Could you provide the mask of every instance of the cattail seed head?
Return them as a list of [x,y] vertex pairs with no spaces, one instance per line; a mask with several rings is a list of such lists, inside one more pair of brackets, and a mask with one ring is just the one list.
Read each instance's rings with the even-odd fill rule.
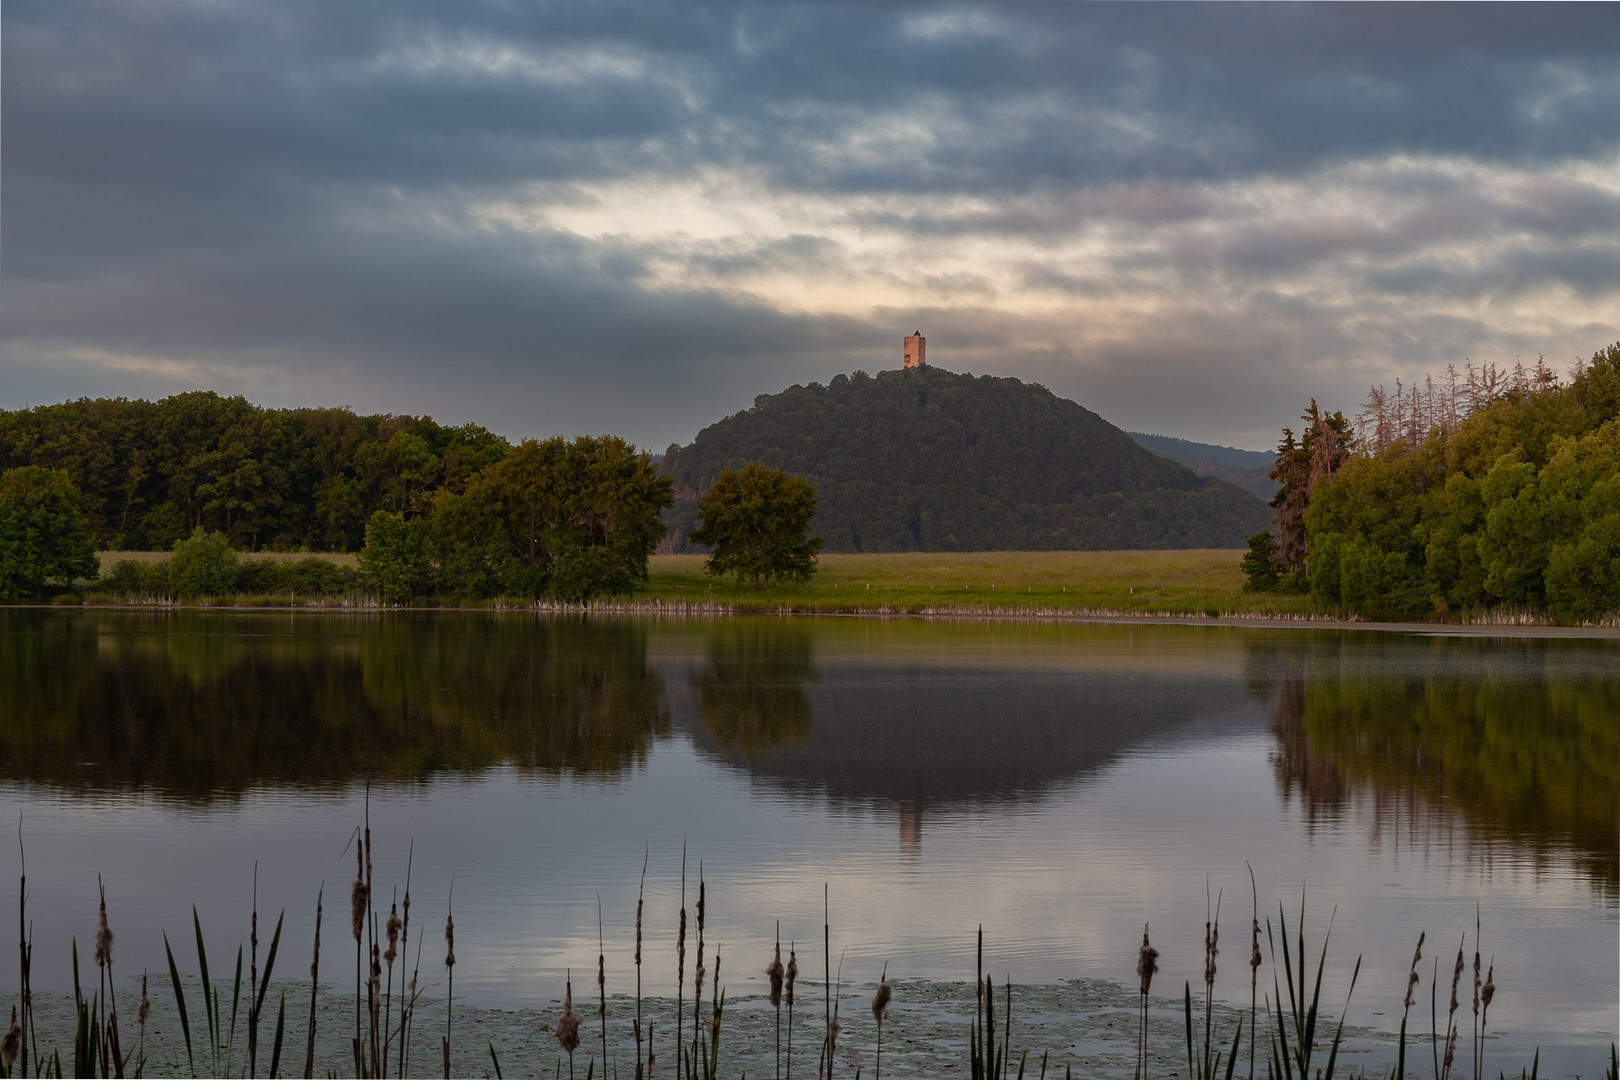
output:
[[886,975],[880,981],[871,1002],[872,1013],[875,1021],[880,1025],[887,1014],[888,1008],[892,998],[892,986],[886,979]]
[[113,935],[109,927],[104,897],[99,904],[98,924],[95,937],[94,960],[98,967],[111,963],[111,952],[113,941]]
[[1157,949],[1151,946],[1149,938],[1148,925],[1145,923],[1143,940],[1136,970],[1140,980],[1140,993],[1144,995],[1148,994],[1150,990],[1151,979],[1158,970],[1157,960],[1159,953]]
[[397,912],[397,905],[391,905],[390,914],[385,924],[388,947],[383,957],[390,970],[397,956],[397,945],[402,922]]
[[1460,946],[1455,964],[1451,989],[1450,1003],[1449,1008],[1453,1014],[1457,1009],[1459,1004],[1457,993],[1461,977],[1465,969],[1465,959],[1463,950]]
[[143,972],[141,997],[137,1013],[138,1024],[145,1026],[149,1017],[151,1006],[147,991],[147,977]]
[[1260,925],[1256,918],[1252,921],[1251,954],[1249,963],[1252,978],[1257,974],[1257,970],[1262,963],[1262,955],[1259,943],[1260,939]]
[[770,1002],[773,1008],[780,1008],[784,978],[784,969],[780,954],[780,947],[778,942],[773,959],[764,971],[770,981]]
[[1216,958],[1219,954],[1218,943],[1218,924],[1212,925],[1206,921],[1206,958],[1205,979],[1206,985],[1213,985],[1216,973]]
[[447,915],[445,930],[445,939],[447,943],[447,949],[445,961],[445,966],[449,968],[454,966],[456,962],[454,951],[454,927],[453,918]]
[[700,1000],[702,995],[706,971],[704,960],[704,950],[705,944],[700,937],[698,944],[694,974],[695,1000]]
[[555,1030],[555,1035],[560,1047],[571,1056],[580,1043],[579,1031],[582,1016],[573,1009],[570,980],[566,987],[562,1013]]
[[366,902],[366,888],[362,877],[358,876],[351,883],[351,932],[354,939],[358,942],[362,936],[365,922]]
[[[314,938],[313,957],[310,972],[312,979],[317,978],[320,946],[322,919],[322,903],[324,888],[318,895],[316,926]],[[143,997],[144,995],[144,975],[143,977]]]
[[1488,969],[1484,984],[1481,989],[1481,1000],[1487,1010],[1494,996],[1495,989],[1494,982],[1494,958]]
[[796,953],[790,945],[790,957],[785,969],[785,979],[784,983],[785,1001],[790,1007],[793,1003],[794,984],[798,973],[798,966],[796,960]]
[[643,899],[638,897],[636,916],[635,939],[635,950],[634,961],[638,968],[642,961],[643,917]]
[[1443,1069],[1448,1072],[1454,1064],[1458,1029],[1453,1026],[1448,1037],[1445,1054],[1443,1060]]
[[19,1024],[14,1006],[12,1012],[11,1022],[4,1035],[0,1040],[0,1061],[9,1075],[19,1054],[21,1045],[21,1028]]
[[700,887],[699,896],[696,906],[697,928],[700,935],[702,934],[705,923],[706,895],[706,884],[700,876]]

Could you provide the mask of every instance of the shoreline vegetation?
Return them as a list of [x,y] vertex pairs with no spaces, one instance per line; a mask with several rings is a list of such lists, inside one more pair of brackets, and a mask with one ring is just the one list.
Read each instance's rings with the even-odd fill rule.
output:
[[[257,869],[233,978],[215,939],[216,976],[210,976],[208,937],[197,909],[172,938],[162,929],[168,972],[142,972],[135,1002],[133,972],[125,969],[122,1011],[114,963],[118,903],[101,886],[91,974],[85,980],[76,936],[70,946],[74,993],[68,1010],[36,991],[26,858],[19,822],[19,981],[0,1049],[0,1076],[293,1075],[410,1076],[504,1074],[487,1015],[455,1004],[453,889],[446,896],[441,948],[436,900],[419,899],[412,953],[411,845],[403,883],[375,882],[369,801],[349,840],[355,859],[346,933],[336,896],[326,981],[320,968],[325,886],[315,898],[315,927],[307,981],[297,959],[277,977],[285,909],[261,954]],[[978,926],[974,993],[933,1001],[932,1036],[918,1041],[890,1028],[890,1073],[998,1078],[1072,1077],[1118,1073],[1127,1036],[1134,1080],[1157,1076],[1203,1080],[1247,1074],[1272,1079],[1388,1076],[1397,1080],[1431,1071],[1435,1080],[1488,1078],[1495,963],[1479,918],[1461,931],[1453,964],[1448,945],[1417,934],[1397,1037],[1362,1030],[1389,1060],[1349,1062],[1344,1041],[1360,975],[1363,958],[1331,950],[1333,920],[1310,908],[1303,890],[1293,915],[1282,902],[1262,908],[1251,870],[1251,898],[1247,945],[1241,959],[1218,964],[1222,893],[1207,893],[1202,986],[1153,995],[1160,954],[1146,922],[1130,980],[1133,941],[1120,942],[1117,986],[1100,994],[1112,1015],[1111,1069],[1078,1043],[1042,1044],[1056,1033],[1049,1021],[1030,1023],[1009,971],[1000,984],[985,970],[985,928]],[[600,916],[593,994],[588,954],[580,957],[582,1011],[575,1009],[571,970],[564,980],[561,1007],[540,1010],[515,1064],[523,1075],[568,1074],[714,1080],[739,1068],[791,1080],[797,1030],[799,1075],[826,1079],[882,1075],[883,1026],[893,1007],[920,1017],[933,986],[906,1002],[911,984],[888,980],[888,962],[874,985],[832,962],[834,907],[826,884],[820,950],[812,926],[785,941],[778,921],[774,954],[738,958],[719,943],[701,862],[692,865],[683,844],[679,911],[646,911],[646,868],[635,904],[634,972],[615,970],[611,999]],[[643,992],[645,974],[661,983],[673,958],[675,971],[674,1032],[670,1031],[667,999]],[[727,995],[740,961],[745,984],[764,969],[769,998]],[[1219,966],[1237,974],[1238,990],[1215,993]],[[354,942],[354,998],[346,1003],[348,938]],[[1612,1041],[1604,1076],[1620,1080]],[[1246,1011],[1240,994],[1243,966],[1251,978]],[[1424,983],[1430,993],[1428,1031],[1421,1020]],[[1521,1077],[1538,1075],[1539,1049]]]
[[633,592],[573,603],[516,597],[456,598],[387,604],[357,586],[355,554],[266,553],[237,554],[241,586],[231,594],[181,599],[160,586],[169,552],[99,552],[101,576],[27,605],[258,610],[479,611],[720,616],[753,614],[1129,620],[1402,629],[1497,630],[1607,636],[1620,632],[1620,618],[1561,627],[1545,612],[1505,608],[1463,611],[1420,619],[1381,621],[1317,604],[1309,595],[1247,591],[1237,550],[821,554],[817,574],[807,583],[788,583],[765,591],[706,573],[703,554],[651,555],[647,582]]

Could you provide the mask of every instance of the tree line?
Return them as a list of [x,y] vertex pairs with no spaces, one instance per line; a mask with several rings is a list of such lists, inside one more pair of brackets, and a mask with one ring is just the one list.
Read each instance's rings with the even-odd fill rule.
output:
[[64,471],[76,489],[96,547],[113,550],[168,550],[198,528],[221,533],[239,550],[354,552],[363,546],[368,520],[379,509],[413,520],[430,514],[439,491],[464,492],[475,476],[513,452],[509,441],[474,423],[447,427],[424,415],[358,415],[345,408],[266,409],[235,397],[197,390],[157,400],[84,399],[0,413],[0,472],[25,465]]
[[1620,346],[1617,342],[1560,378],[1543,363],[1505,373],[1490,366],[1463,379],[1425,380],[1425,392],[1387,395],[1375,388],[1356,423],[1310,405],[1300,436],[1285,428],[1272,476],[1281,484],[1270,529],[1251,538],[1244,564],[1252,588],[1305,588],[1323,606],[1369,615],[1442,616],[1504,608],[1546,614],[1564,623],[1610,618],[1620,609]]
[[[209,393],[192,393],[155,402],[84,400],[0,415],[0,599],[14,599],[98,577],[97,547],[170,549],[166,561],[115,561],[93,588],[119,596],[327,595],[356,590],[390,604],[423,598],[480,599],[498,596],[574,601],[630,591],[647,578],[649,556],[666,531],[659,515],[673,504],[672,484],[648,455],[617,436],[529,439],[513,444],[473,424],[449,429],[423,417],[360,417],[342,409],[267,410]],[[750,465],[718,483],[703,508],[712,573],[734,572],[761,585],[809,577],[819,543],[805,536],[815,506],[814,491],[800,479]],[[260,549],[359,551],[357,574],[314,558],[281,565],[236,559],[236,549]]]

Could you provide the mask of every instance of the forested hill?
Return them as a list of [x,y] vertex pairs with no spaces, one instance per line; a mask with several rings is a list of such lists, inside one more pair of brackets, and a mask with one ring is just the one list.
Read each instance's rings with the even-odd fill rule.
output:
[[1137,446],[1127,434],[1079,405],[1018,379],[958,374],[932,367],[835,377],[827,387],[815,383],[756,398],[755,406],[704,429],[689,447],[670,447],[663,466],[676,482],[676,507],[665,515],[671,530],[665,549],[680,550],[696,522],[696,502],[722,469],[756,461],[808,477],[817,488],[819,514],[812,528],[831,552],[854,552],[1242,547],[1246,536],[1264,528],[1270,515],[1262,501],[1223,480],[1206,478]]
[[1186,466],[1199,475],[1220,477],[1269,502],[1279,486],[1269,476],[1274,466],[1275,453],[1252,451],[1217,445],[1199,443],[1163,435],[1129,432],[1130,437],[1138,444],[1154,453]]

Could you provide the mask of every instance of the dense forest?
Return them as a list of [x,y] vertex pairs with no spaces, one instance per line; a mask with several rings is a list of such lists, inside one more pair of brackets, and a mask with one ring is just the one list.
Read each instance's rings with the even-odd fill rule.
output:
[[1260,500],[1224,481],[1204,477],[1139,447],[1128,435],[1077,404],[1017,379],[961,374],[933,367],[836,376],[828,386],[814,383],[757,398],[754,407],[705,428],[689,446],[669,448],[663,466],[675,482],[676,505],[664,518],[671,531],[665,550],[682,550],[687,535],[697,526],[697,502],[723,469],[754,461],[806,477],[817,489],[818,513],[812,528],[831,552],[1160,549],[1241,546],[1245,536],[1264,525],[1268,513]]
[[1311,411],[1301,440],[1286,430],[1275,476],[1283,483],[1271,532],[1252,541],[1256,552],[1272,556],[1271,567],[1253,553],[1244,563],[1257,582],[1298,580],[1325,606],[1369,614],[1440,615],[1502,609],[1549,613],[1563,623],[1612,618],[1620,608],[1620,343],[1601,350],[1563,379],[1539,362],[1533,369],[1464,368],[1390,394],[1376,387],[1356,419]]
[[223,533],[239,550],[356,551],[363,545],[367,520],[376,509],[410,518],[426,513],[439,489],[460,493],[479,471],[507,456],[508,441],[474,424],[448,428],[424,416],[359,416],[344,408],[266,409],[243,399],[198,390],[158,400],[87,399],[0,413],[0,471],[26,465],[65,470],[78,490],[98,547],[121,550],[168,550],[199,527]]

